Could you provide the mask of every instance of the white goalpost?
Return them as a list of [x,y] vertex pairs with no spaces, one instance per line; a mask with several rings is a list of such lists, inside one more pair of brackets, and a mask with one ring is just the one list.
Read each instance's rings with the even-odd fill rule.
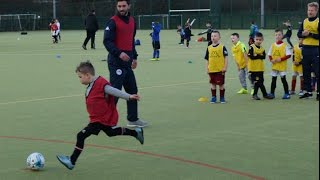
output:
[[36,25],[36,21],[37,17],[36,14],[0,14],[0,31],[20,31],[31,30],[35,30]]
[[171,13],[172,12],[179,12],[177,13],[184,12],[210,12],[210,9],[192,9],[178,10],[172,10],[174,9],[168,11]]
[[[170,9],[169,11],[169,15],[170,15],[169,17],[177,14],[181,16],[181,19],[183,19],[183,15],[186,14],[203,13],[207,13],[209,14],[211,10],[212,9]],[[191,25],[192,27],[193,23],[197,20],[195,19],[193,19],[190,23],[188,18],[187,23],[188,21]],[[181,20],[181,25],[185,24],[182,21]],[[197,14],[196,16],[198,16]],[[170,22],[170,19],[169,20]]]

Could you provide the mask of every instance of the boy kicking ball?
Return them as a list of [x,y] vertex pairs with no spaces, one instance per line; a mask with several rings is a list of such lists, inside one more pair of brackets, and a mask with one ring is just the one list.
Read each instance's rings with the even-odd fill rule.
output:
[[86,98],[86,105],[89,116],[89,124],[84,128],[77,134],[77,141],[73,152],[71,156],[57,155],[58,160],[66,167],[71,171],[74,167],[78,158],[83,150],[84,146],[85,139],[92,135],[98,135],[100,131],[103,131],[107,136],[112,137],[121,135],[128,136],[133,136],[142,144],[144,143],[143,128],[137,128],[134,130],[122,127],[117,127],[118,119],[118,114],[114,100],[114,96],[125,99],[128,101],[135,101],[140,99],[139,95],[135,94],[131,95],[112,87],[107,80],[100,76],[95,76],[95,71],[93,66],[88,60],[87,62],[83,62],[77,67],[76,72],[79,78],[81,83],[88,86],[85,94]]

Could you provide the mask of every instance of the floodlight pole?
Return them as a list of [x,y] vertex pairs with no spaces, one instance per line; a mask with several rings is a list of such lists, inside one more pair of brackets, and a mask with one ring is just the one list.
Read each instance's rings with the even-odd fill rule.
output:
[[57,18],[56,17],[56,0],[51,1],[53,2],[53,19]]
[[265,21],[264,14],[265,16],[264,11],[264,0],[261,0],[261,28],[264,28],[265,24],[264,19]]

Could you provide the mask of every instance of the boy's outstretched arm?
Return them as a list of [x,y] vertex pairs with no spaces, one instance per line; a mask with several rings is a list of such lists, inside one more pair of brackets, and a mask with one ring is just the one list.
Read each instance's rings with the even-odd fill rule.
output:
[[191,27],[193,24],[196,20],[197,19],[193,19],[191,23],[190,24]]
[[186,22],[187,23],[189,23],[190,19],[189,17]]
[[206,30],[200,33],[198,33],[198,35],[202,35],[208,33],[209,29]]
[[110,95],[124,99],[128,101],[131,100],[138,100],[140,99],[139,95],[135,94],[132,95],[120,90],[113,87],[109,85],[107,85],[104,87],[104,91],[106,94],[110,94]]

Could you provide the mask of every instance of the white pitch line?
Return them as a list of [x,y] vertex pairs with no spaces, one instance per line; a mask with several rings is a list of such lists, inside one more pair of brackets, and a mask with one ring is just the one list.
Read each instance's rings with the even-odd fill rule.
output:
[[195,84],[201,83],[205,83],[207,81],[196,81],[192,82],[178,83],[174,84],[160,85],[153,86],[147,87],[138,88],[139,90],[146,89],[157,88],[170,87],[182,85]]
[[[0,54],[0,55],[7,56],[15,55],[16,56],[29,56],[27,55],[32,56],[53,56],[58,54],[56,53],[49,53],[43,54],[45,53],[39,54],[25,54],[21,53],[21,54],[16,53],[12,54],[14,53],[10,53],[6,54]],[[75,53],[73,54],[70,53],[66,54],[60,54],[63,56],[73,56],[78,55],[82,56],[86,55],[90,55],[91,54],[81,53]]]
[[[243,136],[247,136],[254,139],[260,139],[265,138],[265,139],[282,140],[287,141],[304,142],[308,142],[314,144],[319,144],[319,141],[317,141],[311,140],[311,141],[308,139],[302,139],[294,138],[278,137],[270,136],[258,135],[252,136],[252,134],[238,132],[232,131],[225,131],[220,133],[223,133],[221,134],[225,133],[230,134]],[[252,128],[247,128],[250,129]]]
[[[35,99],[23,100],[16,101],[4,102],[1,103],[0,101],[0,105],[6,105],[22,103],[34,102],[41,101],[50,100],[61,99],[74,97],[78,97],[84,95],[82,94],[77,94],[75,95],[58,96],[54,97],[40,98]],[[146,87],[138,88],[139,90],[155,88],[171,87],[183,85],[195,84],[204,83],[208,81],[194,81],[192,82],[188,82],[172,84],[163,85],[159,85]],[[237,79],[235,78],[227,78],[230,79]]]
[[[83,96],[83,94],[78,94],[74,95],[58,96],[54,97],[40,98],[35,99],[23,100],[7,102],[0,103],[0,105],[6,105],[13,104],[24,103],[33,102],[49,100],[61,99],[75,97]],[[196,81],[192,82],[178,83],[174,84],[162,85],[146,87],[139,88],[139,90],[146,89],[156,88],[169,87],[177,86],[182,85],[195,84],[199,83],[203,83],[206,81]]]
[[[14,55],[18,53],[34,53],[32,54],[39,52],[52,52],[52,47],[50,50],[46,49],[41,50],[37,50],[23,51],[25,50],[21,51],[1,52],[0,55],[5,54],[3,55],[11,54],[9,55]],[[62,48],[56,49],[53,50],[57,51],[61,51],[76,50],[82,50],[82,48],[80,47],[78,48],[68,48],[60,49]]]
[[82,96],[79,94],[75,95],[61,96],[53,97],[43,98],[33,99],[25,100],[15,101],[0,103],[0,105],[7,105],[12,104],[23,103],[32,102],[41,101],[50,100],[59,99],[68,98]]

